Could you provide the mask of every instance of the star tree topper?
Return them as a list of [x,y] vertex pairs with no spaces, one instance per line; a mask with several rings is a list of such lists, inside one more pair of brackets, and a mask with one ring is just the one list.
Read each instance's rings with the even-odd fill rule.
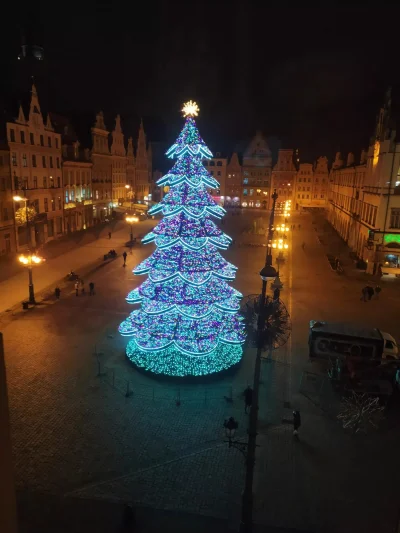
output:
[[199,112],[199,108],[196,102],[189,100],[188,102],[184,103],[182,110],[183,116],[186,117],[194,117],[198,116]]

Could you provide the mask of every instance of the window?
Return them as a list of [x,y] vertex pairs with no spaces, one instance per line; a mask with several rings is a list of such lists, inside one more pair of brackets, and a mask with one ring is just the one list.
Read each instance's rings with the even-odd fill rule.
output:
[[12,166],[17,166],[17,160],[16,153],[12,153]]
[[55,200],[53,197],[51,200],[51,210],[54,211],[55,211]]
[[36,189],[38,188],[38,181],[37,176],[34,176],[33,179],[33,188]]
[[8,212],[8,208],[3,208],[3,220],[8,220],[9,217]]
[[1,191],[5,191],[6,189],[6,180],[7,179],[4,178],[0,179],[0,189]]
[[65,190],[65,203],[68,204],[69,200],[69,195],[68,190]]
[[297,198],[300,198],[300,194],[299,195],[298,193]]
[[70,198],[73,203],[75,200],[75,191],[73,190],[71,190],[70,194]]
[[211,166],[215,166],[215,162],[214,161],[210,161],[209,164]]
[[48,137],[48,147],[52,147],[51,138],[52,137]]
[[27,167],[28,165],[27,159],[27,155],[25,153],[24,155],[23,153],[22,158],[23,167]]
[[250,189],[250,196],[253,196],[254,192],[254,189]]
[[306,195],[306,199],[309,199],[309,195]]
[[246,184],[247,186],[248,182],[248,178],[244,178],[243,180],[243,184]]
[[322,194],[320,196],[322,200],[324,198],[324,194]]
[[22,144],[25,144],[25,133],[26,132],[22,131],[20,133],[20,139]]
[[56,160],[56,165],[59,170],[60,167],[60,161],[58,156]]
[[43,168],[46,168],[46,158],[43,154],[42,159],[42,164]]
[[44,200],[44,209],[46,213],[49,211],[48,206],[48,200],[46,197]]
[[217,175],[220,176],[221,176],[221,171],[217,171]]
[[98,199],[99,199],[99,192],[97,189],[95,192],[95,198]]
[[10,129],[10,142],[15,142],[15,131],[14,129]]
[[243,195],[246,196],[248,195],[248,189],[243,189]]
[[36,155],[32,155],[32,166],[35,167],[37,166],[36,157]]
[[55,141],[55,146],[58,150],[59,145],[58,142],[58,138],[56,138]]
[[47,177],[43,177],[43,188],[47,188]]
[[390,223],[390,227],[393,228],[400,228],[400,208],[392,208],[391,210]]
[[37,199],[33,201],[31,205],[35,210],[35,211],[38,215],[40,207],[39,204],[39,200]]
[[43,135],[40,135],[40,145],[43,146],[44,146],[44,139]]
[[222,166],[222,162],[220,161],[218,161],[217,164],[217,166]]
[[30,144],[33,145],[34,145],[34,134],[32,133],[30,133]]
[[307,191],[310,191],[310,187],[307,187]]
[[59,175],[57,178],[57,187],[60,188],[61,186],[61,179]]
[[59,196],[58,199],[58,209],[60,210],[62,209],[62,205],[61,196]]
[[50,168],[53,168],[53,157],[51,156],[49,156],[49,160]]

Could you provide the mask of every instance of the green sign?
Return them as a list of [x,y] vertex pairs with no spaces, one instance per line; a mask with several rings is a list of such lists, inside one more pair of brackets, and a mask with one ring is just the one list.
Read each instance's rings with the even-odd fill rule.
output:
[[385,245],[387,243],[397,242],[396,243],[400,244],[400,234],[385,234],[384,237],[384,241]]

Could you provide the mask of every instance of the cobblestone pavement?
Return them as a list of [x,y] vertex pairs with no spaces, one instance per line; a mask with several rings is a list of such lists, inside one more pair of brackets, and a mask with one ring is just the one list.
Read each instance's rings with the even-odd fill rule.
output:
[[[247,417],[244,413],[241,392],[252,379],[255,350],[249,347],[240,368],[233,374],[215,378],[199,385],[174,381],[162,382],[136,371],[123,356],[125,341],[115,330],[131,309],[123,297],[143,280],[131,274],[131,268],[151,252],[149,246],[135,249],[125,270],[118,258],[92,274],[98,294],[75,297],[72,286],[64,290],[60,301],[49,299],[35,309],[13,316],[0,316],[5,342],[17,483],[19,491],[72,500],[115,502],[129,501],[154,508],[224,518],[234,527],[239,519],[241,494],[244,478],[244,461],[240,452],[227,448],[222,430],[223,420],[232,414],[239,422],[239,437],[246,437]],[[397,322],[386,305],[380,301],[362,305],[352,281],[338,276],[330,270],[308,217],[300,217],[302,229],[293,233],[292,252],[281,271],[284,287],[282,297],[292,315],[293,330],[290,342],[263,362],[255,488],[255,519],[258,524],[307,531],[378,531],[390,533],[396,521],[399,495],[394,473],[399,465],[397,447],[399,428],[395,425],[366,439],[347,436],[338,424],[301,393],[303,370],[315,371],[308,361],[306,346],[310,318],[355,320],[379,326],[396,335]],[[229,217],[223,230],[235,237],[237,243],[224,256],[240,268],[234,286],[245,295],[259,292],[259,271],[266,255],[263,247],[246,248],[246,243],[257,241],[254,235],[242,236],[240,232],[247,220],[245,216]],[[284,422],[294,407],[302,411],[301,440],[294,443],[290,426]],[[300,248],[304,239],[307,243],[305,253]],[[396,310],[399,303],[394,294],[393,306]],[[125,398],[127,382],[131,395]]]
[[[125,223],[121,221],[115,225],[116,231],[112,231],[112,238],[108,239],[108,228],[104,229],[99,238],[86,244],[76,246],[71,250],[69,245],[67,252],[52,258],[50,252],[42,254],[46,261],[39,266],[34,268],[33,279],[36,295],[62,280],[72,269],[80,275],[86,271],[92,269],[103,262],[103,255],[113,248],[119,253],[123,252],[125,242],[129,240],[129,229]],[[0,313],[11,309],[28,297],[28,276],[25,269],[17,268],[16,273],[4,281],[0,281]],[[135,235],[143,235],[148,232],[156,221],[150,220],[139,222]]]

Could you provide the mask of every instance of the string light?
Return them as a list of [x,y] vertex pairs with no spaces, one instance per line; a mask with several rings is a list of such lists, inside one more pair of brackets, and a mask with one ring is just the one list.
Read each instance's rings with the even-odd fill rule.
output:
[[153,230],[144,237],[143,243],[155,242],[156,251],[133,270],[136,275],[148,274],[148,278],[140,286],[129,293],[126,299],[128,303],[135,305],[140,304],[118,328],[122,336],[132,337],[126,348],[127,357],[138,366],[155,373],[176,376],[201,376],[224,370],[238,363],[242,356],[242,345],[245,339],[243,321],[238,312],[242,295],[228,284],[235,276],[237,268],[225,260],[219,253],[219,249],[227,249],[232,240],[209,217],[221,218],[226,211],[215,203],[206,188],[219,188],[219,183],[207,172],[201,160],[213,156],[200,136],[193,118],[197,113],[191,112],[188,106],[186,122],[176,142],[166,153],[169,158],[178,158],[172,169],[158,181],[158,185],[170,188],[160,203],[149,210],[149,214],[163,213],[164,218]]

